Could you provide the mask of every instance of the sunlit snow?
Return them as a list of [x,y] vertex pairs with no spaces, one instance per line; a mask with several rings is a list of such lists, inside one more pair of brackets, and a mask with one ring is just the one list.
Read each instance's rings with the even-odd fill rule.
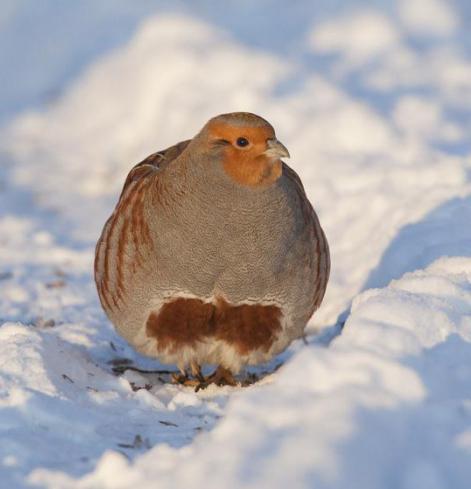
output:
[[[40,9],[25,2],[6,2],[0,17],[0,58],[9,71],[0,98],[0,471],[0,487],[95,488],[326,488],[462,489],[470,487],[471,471],[471,80],[470,6],[464,1],[420,0],[374,3],[311,1],[209,2],[81,2],[67,10],[61,3],[49,0]],[[214,387],[199,392],[169,383],[167,374],[145,372],[173,368],[137,355],[114,331],[99,305],[92,277],[94,244],[131,166],[153,152],[194,135],[211,115],[234,110],[254,111],[269,120],[292,155],[290,164],[300,175],[330,241],[332,273],[324,304],[308,325],[307,345],[300,341],[268,365],[258,368],[262,380],[246,388]]]

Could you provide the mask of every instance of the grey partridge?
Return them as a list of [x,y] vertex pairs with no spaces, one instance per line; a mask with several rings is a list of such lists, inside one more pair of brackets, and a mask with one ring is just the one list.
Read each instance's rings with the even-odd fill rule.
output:
[[184,374],[190,366],[193,374],[203,383],[200,365],[213,364],[220,367],[207,381],[233,383],[233,376],[244,366],[265,362],[286,349],[293,340],[302,336],[308,321],[323,299],[329,277],[330,261],[327,240],[297,174],[279,158],[289,157],[288,151],[276,138],[274,129],[266,120],[252,113],[236,112],[213,117],[194,138],[153,154],[130,170],[115,210],[106,223],[96,247],[95,279],[102,306],[119,333],[141,353],[178,366]]

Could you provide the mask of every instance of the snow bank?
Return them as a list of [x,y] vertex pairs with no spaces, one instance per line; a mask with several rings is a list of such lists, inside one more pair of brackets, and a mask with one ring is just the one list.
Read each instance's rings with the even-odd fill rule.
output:
[[222,480],[227,488],[247,487],[262,488],[301,487],[337,488],[350,487],[388,487],[421,489],[455,487],[464,487],[469,474],[471,402],[469,398],[471,373],[469,359],[471,352],[471,258],[443,258],[435,262],[425,270],[408,274],[385,289],[369,290],[356,298],[344,331],[327,350],[316,346],[307,347],[294,356],[269,385],[248,389],[233,396],[223,420],[208,434],[201,435],[185,450],[173,450],[166,446],[155,447],[130,465],[125,458],[114,453],[104,454],[95,472],[77,482],[69,477],[38,469],[31,476],[31,481],[59,488],[94,488],[155,487],[155,480],[162,487],[220,487]]
[[[187,487],[263,487],[464,488],[470,479],[471,421],[470,387],[471,295],[471,210],[469,119],[470,57],[466,49],[466,27],[450,5],[435,0],[429,11],[418,1],[400,3],[389,12],[352,5],[323,21],[305,16],[303,25],[313,24],[306,32],[293,30],[282,54],[254,48],[237,40],[246,27],[238,24],[236,38],[216,26],[183,14],[160,14],[146,20],[127,44],[95,61],[43,112],[29,112],[10,122],[1,134],[0,201],[0,437],[0,476],[9,488],[33,483],[52,488]],[[91,275],[94,240],[116,199],[127,169],[148,154],[194,134],[211,115],[230,110],[251,110],[269,118],[293,156],[291,164],[300,174],[329,238],[334,266],[325,303],[310,325],[309,332],[325,329],[321,340],[311,338],[308,346],[297,343],[271,365],[261,381],[248,389],[212,388],[198,393],[162,382],[162,375],[130,371],[115,376],[112,367],[127,361],[147,370],[161,366],[136,354],[113,332],[97,301]],[[298,19],[300,8],[276,14],[276,1],[247,6],[252,15],[273,15],[273,21],[292,26]],[[325,349],[338,317],[348,317],[342,333]],[[309,13],[310,2],[301,3]]]

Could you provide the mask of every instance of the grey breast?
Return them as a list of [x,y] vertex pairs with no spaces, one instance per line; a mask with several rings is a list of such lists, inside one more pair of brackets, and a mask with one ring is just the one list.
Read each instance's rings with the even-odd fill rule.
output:
[[168,184],[167,191],[175,197],[171,205],[159,207],[151,217],[156,250],[153,286],[153,294],[162,294],[169,290],[179,290],[203,297],[211,297],[215,290],[224,294],[230,302],[238,303],[250,300],[274,300],[288,305],[292,308],[301,308],[300,315],[304,317],[312,302],[316,281],[314,266],[317,237],[307,229],[310,225],[302,211],[299,193],[292,181],[284,175],[272,186],[265,188],[252,188],[244,187],[230,180],[217,162],[209,162],[205,169],[193,164],[188,157],[185,168],[173,164],[166,168],[164,177]]

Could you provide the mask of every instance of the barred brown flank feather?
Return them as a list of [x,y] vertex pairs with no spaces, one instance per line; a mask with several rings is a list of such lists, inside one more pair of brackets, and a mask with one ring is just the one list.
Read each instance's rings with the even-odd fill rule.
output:
[[103,235],[101,235],[96,245],[95,250],[94,271],[94,275],[98,293],[99,295],[100,300],[102,300],[101,295],[101,281],[99,277],[100,263],[100,253],[103,237]]
[[143,214],[144,210],[144,197],[143,193],[147,186],[147,180],[143,182],[139,195],[136,191],[137,196],[135,201],[133,202],[133,206],[131,210],[131,233],[134,247],[133,264],[132,263],[133,272],[135,272],[137,268],[142,265],[141,258],[143,258],[140,244],[139,243],[139,237],[143,238],[143,233],[142,231],[144,223],[144,218]]
[[145,182],[142,188],[142,194],[136,200],[131,212],[131,223],[132,221],[131,232],[134,247],[133,264],[132,262],[133,274],[137,269],[138,267],[143,265],[143,261],[145,258],[143,254],[144,245],[148,245],[151,244],[152,240],[149,227],[146,222],[144,216],[144,200],[145,196],[144,192],[148,189],[148,182]]
[[[100,240],[100,246],[98,250],[97,261],[97,276],[99,273],[100,277],[97,281],[99,285],[98,289],[100,298],[103,303],[104,301],[104,306],[106,305],[108,309],[111,309],[111,304],[108,295],[108,290],[107,285],[104,280],[104,265],[106,261],[107,240],[106,237],[113,218],[114,214],[112,214],[106,223]],[[98,263],[101,263],[101,267],[98,267]]]
[[[94,268],[94,276],[97,277],[98,269],[99,256],[99,252],[101,245],[102,239],[102,235],[100,235],[100,236],[95,247],[95,251]],[[98,283],[97,286],[99,286]]]
[[144,215],[144,200],[145,196],[144,191],[147,191],[148,184],[143,187],[143,195],[141,195],[139,200],[136,203],[133,210],[133,222],[136,223],[136,233],[142,240],[143,244],[150,244],[152,240],[149,227],[145,220]]
[[139,233],[138,233],[140,225],[140,221],[143,217],[139,215],[139,219],[135,220],[133,219],[134,224],[131,228],[131,235],[133,243],[134,248],[136,251],[134,258],[133,265],[133,272],[137,271],[137,267],[141,265],[141,261],[142,253],[139,244]]
[[[180,155],[190,141],[184,141],[163,151],[154,153],[133,167],[127,176],[115,209],[105,225],[96,247],[94,268],[96,285],[99,297],[105,310],[119,309],[119,303],[124,301],[126,273],[130,272],[134,273],[143,265],[145,258],[142,253],[143,244],[152,245],[153,241],[149,227],[145,219],[144,210],[144,194],[140,193],[149,187],[151,182],[155,182],[160,187],[158,180],[149,178],[172,160]],[[132,239],[133,253],[129,257],[129,261],[125,259],[126,254],[125,250],[129,245],[129,239]],[[116,280],[111,280],[111,261],[114,265],[113,274]],[[165,193],[162,188],[160,198]]]
[[144,241],[148,244],[152,246],[153,244],[152,235],[151,237],[150,229],[147,223],[144,218],[144,207],[142,207],[141,214],[141,221],[144,239]]
[[142,254],[142,248],[140,245],[140,238],[142,238],[142,232],[140,232],[143,226],[144,217],[143,216],[143,197],[141,194],[136,200],[136,201],[131,212],[131,220],[133,224],[131,228],[131,233],[134,247],[134,251],[133,272],[135,272],[138,267],[142,265],[142,259],[144,258]]
[[[124,195],[122,203],[119,203],[115,213],[115,224],[119,220],[124,222],[121,226],[117,240],[118,244],[116,252],[116,285],[112,291],[108,286],[109,280],[109,269],[106,264],[111,255],[111,251],[108,246],[105,263],[105,281],[115,307],[119,309],[119,304],[118,300],[123,300],[123,262],[123,253],[125,245],[127,242],[127,233],[130,222],[132,219],[132,209],[129,217],[127,213],[128,209],[132,207],[136,200],[139,199],[139,193],[145,183],[145,179],[141,179],[134,186],[130,185]],[[108,241],[112,242],[114,226],[113,225],[108,236]]]
[[123,270],[124,266],[123,259],[124,250],[126,246],[128,237],[128,229],[130,224],[130,220],[128,216],[123,217],[124,222],[121,228],[120,233],[118,240],[118,244],[116,264],[117,277],[116,284],[116,292],[118,299],[122,301],[125,290],[123,282]]
[[[120,214],[127,205],[132,195],[132,193],[128,191],[133,187],[129,181],[127,191],[123,190],[117,206],[105,225],[102,235],[99,242],[100,246],[97,251],[97,274],[101,275],[98,280],[97,278],[98,290],[100,297],[108,308],[109,310],[113,308],[111,301],[115,307],[119,307],[116,299],[110,288],[109,277],[109,272],[111,249],[110,245],[113,237],[115,227],[121,219],[120,218]],[[99,265],[102,261],[100,257],[103,246],[104,261],[103,259],[103,269],[99,271]]]
[[109,299],[111,299],[116,307],[119,307],[114,296],[110,291],[109,282],[109,274],[110,248],[110,243],[113,233],[114,227],[117,225],[118,217],[115,212],[112,217],[111,223],[109,227],[108,232],[105,236],[104,243],[105,248],[104,249],[105,257],[104,264],[104,268],[102,281],[102,285],[103,293],[109,305]]

